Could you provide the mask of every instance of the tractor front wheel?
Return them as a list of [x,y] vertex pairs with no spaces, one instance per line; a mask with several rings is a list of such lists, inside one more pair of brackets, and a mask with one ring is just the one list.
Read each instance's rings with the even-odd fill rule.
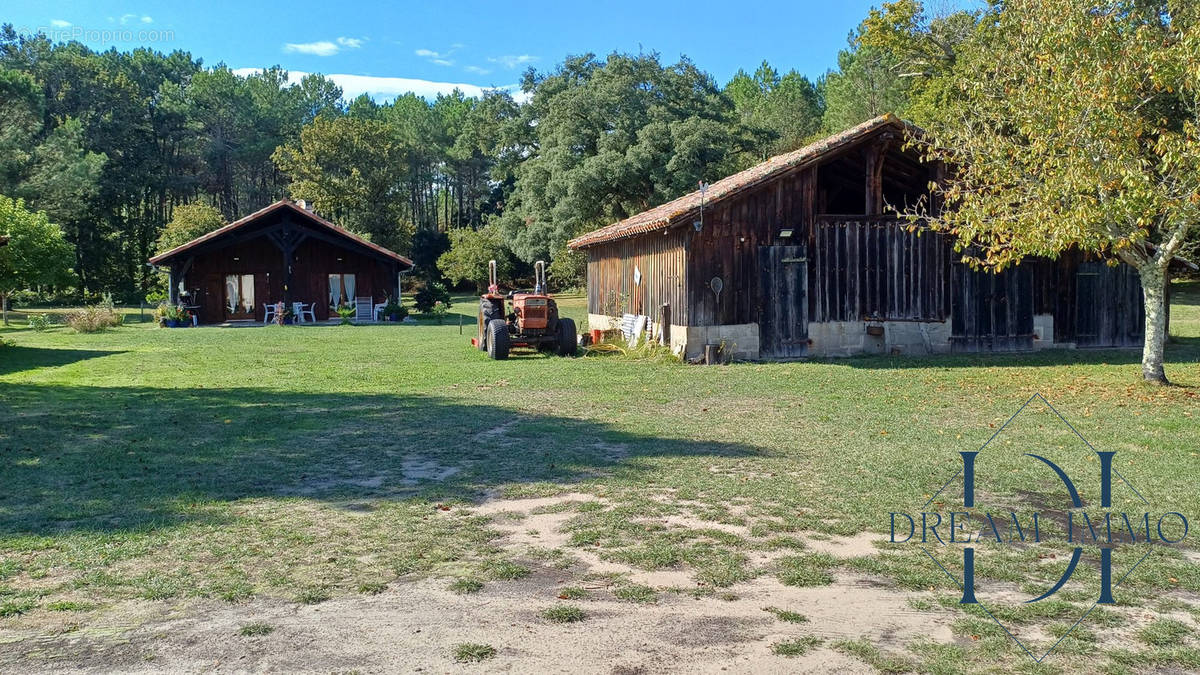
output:
[[559,319],[557,335],[558,339],[558,352],[560,356],[573,356],[577,350],[577,332],[575,324],[573,320],[568,318]]
[[510,346],[510,338],[507,323],[504,319],[493,319],[487,325],[487,329],[486,350],[490,358],[497,360],[507,359],[509,354]]

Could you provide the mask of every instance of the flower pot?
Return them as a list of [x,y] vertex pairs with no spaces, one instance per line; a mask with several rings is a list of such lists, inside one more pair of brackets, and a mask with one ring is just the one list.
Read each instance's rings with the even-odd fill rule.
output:
[[164,326],[168,328],[173,328],[178,327],[179,323],[178,320],[172,319],[164,319]]
[[283,321],[284,325],[292,325],[294,322],[294,318],[290,317],[284,317]]

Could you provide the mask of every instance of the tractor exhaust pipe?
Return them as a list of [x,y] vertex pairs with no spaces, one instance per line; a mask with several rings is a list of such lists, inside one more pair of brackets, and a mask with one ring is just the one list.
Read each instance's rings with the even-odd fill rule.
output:
[[534,294],[541,295],[546,293],[545,262],[540,260],[535,262],[534,266],[535,276],[535,285]]
[[491,294],[497,294],[499,291],[497,277],[497,266],[495,260],[490,260],[488,264],[489,268],[489,281],[488,292]]

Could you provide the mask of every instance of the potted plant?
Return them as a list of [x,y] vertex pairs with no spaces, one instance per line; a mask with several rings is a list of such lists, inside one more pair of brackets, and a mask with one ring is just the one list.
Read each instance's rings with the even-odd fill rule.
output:
[[[276,316],[277,323],[280,325],[290,325],[294,323],[295,319],[295,315],[293,309],[289,306],[285,306],[281,311],[277,311]],[[282,306],[283,302],[278,304]]]
[[386,321],[399,322],[404,320],[408,315],[408,311],[399,303],[394,300],[389,299],[388,303],[381,309],[381,314]]
[[341,319],[340,325],[348,325],[352,323],[351,319],[355,316],[356,312],[354,307],[348,304],[343,304],[337,307],[337,313]]
[[162,303],[156,311],[160,324],[164,327],[173,328],[190,323],[191,319],[190,313],[181,306],[172,305],[168,303]]

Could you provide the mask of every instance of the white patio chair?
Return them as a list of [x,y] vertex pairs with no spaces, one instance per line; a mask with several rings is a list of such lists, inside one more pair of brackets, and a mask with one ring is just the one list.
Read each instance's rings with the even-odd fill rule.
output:
[[277,309],[277,305],[273,303],[264,303],[264,316],[263,323],[267,324],[271,322],[275,319]]
[[355,317],[355,321],[372,321],[376,318],[372,315],[373,307],[373,298],[369,297],[355,297],[355,308],[356,312]]
[[303,311],[304,303],[296,301],[292,301],[292,311],[296,323],[304,323],[304,309]]
[[315,309],[316,303],[307,303],[307,310],[305,307],[305,303],[297,303],[300,307],[299,311],[295,312],[301,321],[305,321],[304,317],[307,316],[307,322],[316,323],[315,314]]

